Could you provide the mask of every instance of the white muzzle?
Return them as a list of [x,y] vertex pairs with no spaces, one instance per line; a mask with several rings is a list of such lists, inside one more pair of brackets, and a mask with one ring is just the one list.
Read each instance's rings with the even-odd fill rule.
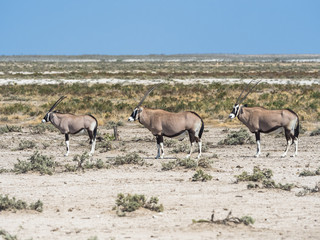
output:
[[235,118],[235,114],[231,113],[229,116],[230,119],[234,119]]

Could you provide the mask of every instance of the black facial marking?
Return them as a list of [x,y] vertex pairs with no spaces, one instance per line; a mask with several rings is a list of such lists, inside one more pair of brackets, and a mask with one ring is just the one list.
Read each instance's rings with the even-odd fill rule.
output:
[[136,120],[136,116],[138,112],[138,111],[137,107],[136,110],[135,108],[131,115],[131,117],[135,120]]
[[47,122],[49,121],[49,113],[47,113],[44,117],[43,119]]

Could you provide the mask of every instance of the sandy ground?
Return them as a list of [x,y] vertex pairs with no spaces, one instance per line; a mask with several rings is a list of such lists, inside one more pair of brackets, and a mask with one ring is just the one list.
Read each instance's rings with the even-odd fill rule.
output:
[[[168,171],[161,171],[161,164],[169,161],[176,157],[184,157],[186,153],[170,153],[171,148],[166,148],[165,159],[158,160],[152,159],[156,154],[156,144],[151,134],[137,123],[127,123],[119,128],[121,140],[113,143],[115,149],[101,153],[99,148],[93,158],[105,161],[115,156],[122,155],[135,151],[149,164],[144,166],[128,165],[99,170],[90,170],[74,173],[58,171],[51,176],[34,173],[21,174],[5,173],[0,174],[0,193],[31,203],[40,199],[44,205],[44,210],[40,213],[33,211],[0,211],[0,228],[21,239],[88,239],[94,237],[98,239],[320,239],[320,193],[315,193],[300,197],[295,195],[305,186],[314,187],[320,180],[320,176],[308,177],[299,177],[299,172],[305,169],[316,170],[319,166],[319,137],[310,137],[308,132],[300,136],[299,157],[279,158],[285,147],[285,138],[272,135],[262,135],[262,156],[254,159],[255,145],[229,146],[221,146],[216,144],[227,135],[223,128],[206,126],[202,142],[211,145],[203,154],[204,158],[213,159],[212,168],[203,170],[213,176],[213,180],[206,182],[194,182],[190,180],[195,173],[195,169],[176,169]],[[71,136],[70,141],[71,152],[69,157],[64,157],[64,135],[49,132],[39,135],[32,135],[27,127],[20,133],[8,133],[1,135],[0,168],[12,169],[17,160],[26,160],[34,153],[35,149],[19,151],[15,150],[21,140],[32,140],[36,142],[36,147],[42,154],[54,156],[60,164],[71,163],[74,156],[90,150],[86,136]],[[118,193],[143,194],[148,197],[157,196],[164,207],[164,213],[158,213],[143,209],[129,214],[125,217],[120,217],[112,210]],[[274,174],[273,178],[276,182],[296,184],[291,191],[272,189],[247,189],[247,182],[235,183],[235,176],[247,171],[251,173],[254,166],[271,169]],[[231,209],[234,217],[250,216],[256,220],[252,226],[241,225],[231,226],[203,223],[192,223],[192,219],[209,219],[213,210],[215,211],[215,219],[224,219]],[[99,132],[112,134],[112,130],[102,129]],[[43,150],[43,143],[48,144],[47,148]],[[219,158],[212,158],[215,153]],[[291,147],[290,154],[294,153]]]
[[[14,85],[43,84],[62,84],[60,83],[68,84],[81,83],[100,84],[141,84],[148,85],[160,83],[168,83],[168,80],[158,79],[147,80],[135,79],[74,79],[61,79],[57,80],[53,79],[0,79],[0,85]],[[169,83],[196,84],[196,83],[203,84],[219,83],[226,84],[244,83],[248,83],[253,79],[249,79],[227,78],[210,78],[206,79],[200,78],[202,79],[171,79]],[[276,84],[284,84],[307,85],[320,85],[320,79],[310,79],[306,80],[302,79],[256,79],[257,81],[261,81],[261,83]]]

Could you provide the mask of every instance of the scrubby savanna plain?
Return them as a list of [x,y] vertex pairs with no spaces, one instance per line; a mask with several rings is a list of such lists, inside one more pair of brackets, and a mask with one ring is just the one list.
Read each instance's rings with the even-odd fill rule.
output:
[[[320,170],[319,153],[320,87],[320,56],[236,56],[192,55],[188,56],[94,56],[62,57],[54,56],[4,57],[0,58],[0,172],[0,235],[5,239],[233,239],[318,239],[320,232]],[[184,159],[189,149],[189,140],[165,139],[165,159],[156,159],[156,141],[149,131],[138,123],[128,123],[127,119],[145,92],[154,84],[159,84],[144,102],[143,106],[177,112],[187,110],[195,111],[203,118],[205,126],[203,137],[203,155],[197,167],[195,161],[196,151],[190,160]],[[262,156],[254,159],[255,150],[254,137],[236,118],[232,122],[227,118],[238,96],[250,80],[256,81],[261,79],[260,83],[244,102],[250,106],[262,106],[269,109],[289,108],[298,113],[301,122],[298,156],[281,158],[286,142],[282,132],[261,136]],[[90,150],[88,135],[70,136],[70,156],[64,157],[65,149],[64,136],[49,123],[41,124],[41,120],[53,103],[62,95],[68,96],[56,109],[62,112],[94,115],[99,123],[96,151],[91,158],[87,154]],[[119,140],[114,139],[114,126],[118,128]],[[293,153],[293,145],[288,154]]]

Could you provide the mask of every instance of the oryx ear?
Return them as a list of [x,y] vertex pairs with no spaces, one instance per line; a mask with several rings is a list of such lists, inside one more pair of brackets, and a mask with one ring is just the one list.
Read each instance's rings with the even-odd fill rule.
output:
[[140,113],[143,111],[143,107],[139,107],[137,112]]

